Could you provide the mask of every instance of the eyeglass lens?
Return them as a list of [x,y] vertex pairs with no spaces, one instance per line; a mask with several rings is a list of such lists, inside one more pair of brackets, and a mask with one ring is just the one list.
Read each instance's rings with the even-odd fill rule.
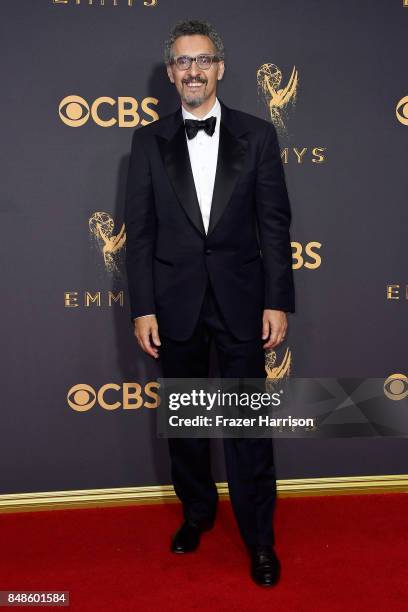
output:
[[[199,55],[196,59],[197,64],[200,69],[207,69],[211,66],[213,59],[211,55]],[[179,56],[176,60],[177,67],[181,69],[181,70],[185,70],[190,68],[193,60],[190,56]]]

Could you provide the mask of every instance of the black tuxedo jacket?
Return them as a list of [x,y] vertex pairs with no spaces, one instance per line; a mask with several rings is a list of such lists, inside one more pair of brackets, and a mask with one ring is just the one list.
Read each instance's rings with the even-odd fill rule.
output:
[[243,112],[229,108],[220,99],[221,116],[218,157],[208,234],[205,233],[192,173],[181,108],[134,132],[127,180],[125,211],[126,241],[126,265],[132,318],[156,312],[160,333],[176,340],[185,340],[190,336],[197,321],[209,276],[215,295],[228,327],[237,340],[246,340],[260,336],[263,308],[278,309],[289,312],[295,312],[291,245],[289,232],[291,213],[277,135],[272,123]]

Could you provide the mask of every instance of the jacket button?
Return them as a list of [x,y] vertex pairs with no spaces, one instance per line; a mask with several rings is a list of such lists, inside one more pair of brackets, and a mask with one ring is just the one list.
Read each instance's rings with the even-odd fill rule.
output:
[[205,254],[210,255],[212,252],[212,250],[207,248],[205,251]]

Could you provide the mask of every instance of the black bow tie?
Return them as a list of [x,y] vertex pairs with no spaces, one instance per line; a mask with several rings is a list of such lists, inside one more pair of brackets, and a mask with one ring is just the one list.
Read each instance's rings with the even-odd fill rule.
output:
[[205,120],[199,120],[185,119],[184,122],[187,135],[188,139],[194,138],[199,130],[202,129],[209,135],[212,136],[214,132],[217,118],[215,116],[211,116]]

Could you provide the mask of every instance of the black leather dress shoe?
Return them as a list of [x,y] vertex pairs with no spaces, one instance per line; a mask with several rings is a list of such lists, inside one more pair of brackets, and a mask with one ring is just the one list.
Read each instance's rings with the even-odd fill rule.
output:
[[199,547],[201,533],[211,527],[202,525],[193,521],[185,520],[172,538],[171,547],[171,551],[177,553],[185,553],[194,551]]
[[261,546],[252,550],[251,555],[251,576],[256,583],[261,586],[272,586],[278,582],[280,575],[280,563],[272,546]]

